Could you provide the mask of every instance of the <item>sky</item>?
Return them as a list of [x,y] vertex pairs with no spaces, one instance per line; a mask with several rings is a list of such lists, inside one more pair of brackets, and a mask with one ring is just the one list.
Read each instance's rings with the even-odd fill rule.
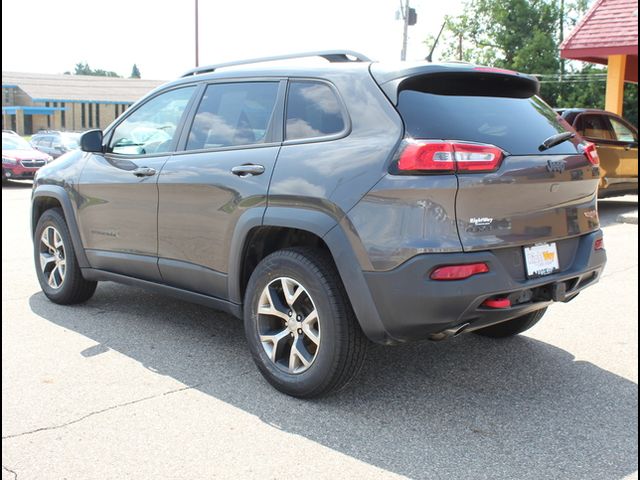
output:
[[[114,71],[128,77],[135,62],[143,78],[165,80],[173,79],[195,65],[194,0],[110,0],[101,2],[94,0],[2,0],[2,71],[52,73],[72,72],[76,63],[87,62],[91,67]],[[250,58],[308,51],[335,49],[348,49],[360,52],[375,60],[388,61],[399,60],[402,43],[402,21],[395,18],[401,0],[324,0],[320,1],[294,0],[199,0],[200,50],[200,65]],[[410,4],[418,12],[418,23],[409,28],[408,60],[424,59],[429,49],[423,42],[427,35],[437,35],[445,16],[459,14],[462,8],[462,0],[411,0]]]

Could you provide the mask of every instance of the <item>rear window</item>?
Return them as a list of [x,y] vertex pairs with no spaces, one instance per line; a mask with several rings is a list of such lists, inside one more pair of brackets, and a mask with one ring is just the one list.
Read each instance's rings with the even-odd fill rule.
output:
[[[539,154],[539,147],[545,139],[567,130],[558,118],[557,113],[538,97],[520,98],[489,96],[444,95],[412,90],[404,90],[399,93],[398,109],[404,121],[407,135],[419,139],[457,140],[496,145],[512,155]],[[546,154],[572,154],[577,152],[575,145],[570,142],[565,142],[544,152]]]

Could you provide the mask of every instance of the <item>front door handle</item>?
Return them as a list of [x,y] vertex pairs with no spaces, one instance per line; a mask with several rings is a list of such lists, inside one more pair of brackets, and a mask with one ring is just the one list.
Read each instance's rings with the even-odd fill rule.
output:
[[145,177],[152,176],[156,174],[156,170],[152,168],[148,167],[141,167],[134,170],[133,169],[133,174],[138,177]]
[[265,172],[265,167],[261,165],[251,164],[245,164],[233,167],[232,166],[231,172],[236,175],[237,175],[241,178],[245,178],[249,176],[259,175]]

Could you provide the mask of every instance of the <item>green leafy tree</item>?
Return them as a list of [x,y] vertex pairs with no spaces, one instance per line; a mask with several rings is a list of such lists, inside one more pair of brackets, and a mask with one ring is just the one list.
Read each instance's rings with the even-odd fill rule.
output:
[[106,76],[104,77],[121,77],[116,72],[103,70],[104,69],[93,69],[89,66],[87,62],[80,62],[75,65],[75,69],[74,74],[77,75]]
[[136,64],[134,64],[132,68],[132,72],[131,73],[130,78],[135,78],[137,79],[141,78],[141,75],[139,70]]
[[[480,64],[511,69],[541,76],[541,96],[554,107],[576,107],[605,108],[606,68],[592,64],[561,60],[559,51],[562,38],[567,36],[582,18],[593,0],[496,0],[467,0],[461,16],[447,18],[447,26],[439,53],[441,59],[455,59]],[[638,125],[637,85],[628,84],[625,90],[625,117]],[[429,46],[433,43],[430,37],[424,42]]]

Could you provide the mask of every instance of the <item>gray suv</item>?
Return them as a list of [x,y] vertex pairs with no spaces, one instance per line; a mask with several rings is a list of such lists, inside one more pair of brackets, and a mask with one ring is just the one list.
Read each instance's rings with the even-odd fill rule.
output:
[[[425,339],[440,340],[468,331],[496,338],[515,335],[533,326],[553,302],[567,302],[598,281],[606,260],[596,206],[599,169],[596,149],[582,140],[538,97],[538,80],[524,74],[459,63],[385,65],[350,51],[333,51],[201,67],[145,96],[104,131],[85,132],[80,149],[39,170],[33,186],[32,227],[37,275],[46,297],[59,304],[85,303],[94,293],[98,281],[117,281],[214,307],[243,319],[249,349],[261,373],[275,388],[297,397],[319,396],[343,387],[361,367],[369,340],[388,345]],[[287,67],[266,63],[300,56],[325,58],[329,62]]]

